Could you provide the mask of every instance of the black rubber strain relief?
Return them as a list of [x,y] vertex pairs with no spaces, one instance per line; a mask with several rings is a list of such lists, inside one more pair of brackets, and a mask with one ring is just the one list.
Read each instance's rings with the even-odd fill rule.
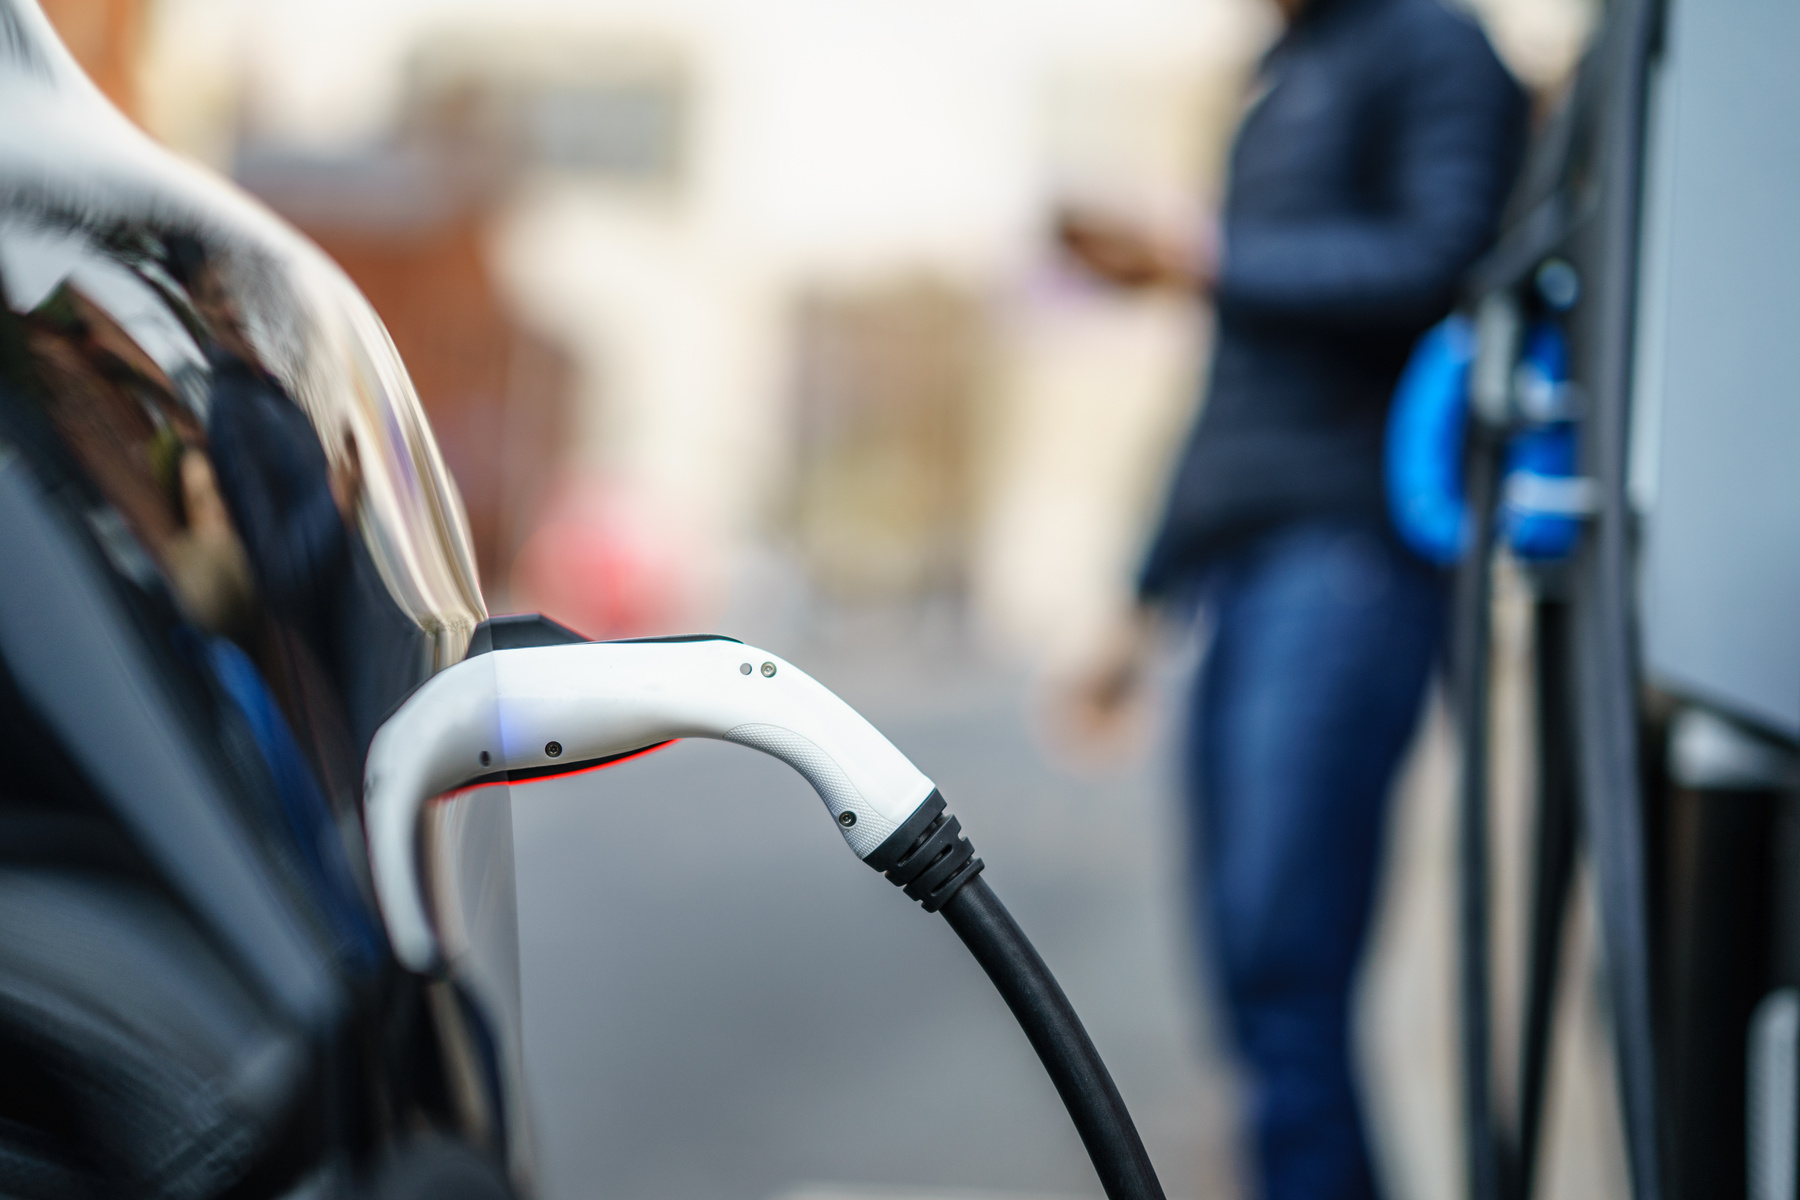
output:
[[983,869],[983,861],[976,857],[969,839],[961,836],[960,822],[944,813],[946,805],[940,793],[934,790],[907,821],[864,860],[922,905],[926,912],[935,912]]
[[934,789],[903,824],[863,860],[873,869],[884,873],[890,870],[904,857],[923,833],[946,807],[946,803],[940,792]]

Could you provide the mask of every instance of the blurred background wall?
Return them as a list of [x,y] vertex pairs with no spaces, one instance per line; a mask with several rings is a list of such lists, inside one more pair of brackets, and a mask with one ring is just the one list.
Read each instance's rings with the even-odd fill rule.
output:
[[[161,139],[232,174],[321,243],[371,296],[412,369],[463,491],[493,607],[544,607],[594,634],[643,632],[739,619],[805,621],[846,605],[945,614],[999,648],[1066,654],[1117,603],[1173,442],[1191,416],[1194,374],[1204,358],[1204,315],[1177,301],[1108,296],[1065,274],[1047,246],[1050,215],[1070,199],[1143,215],[1177,230],[1214,195],[1244,76],[1275,24],[1256,0],[988,0],[984,4],[738,0],[52,0],[49,12],[103,87]],[[1583,0],[1483,0],[1484,16],[1517,71],[1542,87],[1564,74],[1588,18]]]
[[[814,599],[951,608],[1002,645],[1067,648],[1116,602],[1172,441],[1189,417],[1205,322],[1183,304],[1100,295],[1060,273],[1044,236],[1055,205],[1075,198],[1180,224],[1214,195],[1243,77],[1274,24],[1255,0],[993,1],[978,5],[705,0],[386,0],[50,0],[47,11],[104,90],[165,142],[232,173],[336,256],[374,301],[413,371],[467,503],[494,607],[543,606],[599,635],[707,624],[730,605],[792,611]],[[1519,73],[1544,88],[1564,74],[1588,16],[1582,0],[1484,0],[1490,28]]]

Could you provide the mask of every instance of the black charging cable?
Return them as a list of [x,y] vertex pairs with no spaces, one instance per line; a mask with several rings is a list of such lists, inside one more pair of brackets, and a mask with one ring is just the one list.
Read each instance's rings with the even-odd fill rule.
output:
[[940,910],[996,986],[1046,1068],[1075,1125],[1110,1200],[1162,1200],[1162,1189],[1125,1104],[1085,1029],[1054,977],[999,899],[982,879],[974,878]]
[[1093,1163],[1108,1200],[1163,1200],[1162,1189],[1122,1097],[1071,1004],[1028,938],[980,875],[983,865],[954,817],[945,814],[945,800],[935,790],[906,823],[865,859],[929,911],[940,911],[986,972],[1019,1023],[1054,1084]]

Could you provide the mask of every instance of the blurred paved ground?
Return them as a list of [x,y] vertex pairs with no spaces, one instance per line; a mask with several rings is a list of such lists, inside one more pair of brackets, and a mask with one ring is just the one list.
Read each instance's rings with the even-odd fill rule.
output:
[[[528,1069],[533,1077],[542,1177],[550,1200],[763,1200],[803,1190],[811,1197],[992,1193],[1099,1196],[1089,1163],[1033,1053],[986,979],[940,917],[928,916],[849,854],[804,781],[780,763],[736,746],[687,741],[643,760],[574,781],[541,783],[520,795],[515,812]],[[1027,727],[1024,682],[949,649],[876,659],[793,648],[790,656],[868,715],[939,784],[988,864],[986,875],[1056,972],[1113,1071],[1172,1197],[1229,1197],[1230,1080],[1207,1045],[1180,905],[1180,833],[1159,766],[1084,777],[1050,766]]]

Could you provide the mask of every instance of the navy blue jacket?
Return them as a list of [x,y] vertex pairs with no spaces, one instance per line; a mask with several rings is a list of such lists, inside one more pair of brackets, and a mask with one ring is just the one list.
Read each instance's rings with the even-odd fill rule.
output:
[[1140,596],[1152,600],[1176,588],[1217,550],[1282,522],[1324,515],[1356,516],[1385,523],[1381,456],[1386,411],[1401,370],[1416,338],[1449,311],[1460,277],[1491,241],[1520,158],[1527,116],[1526,100],[1473,21],[1432,0],[1314,0],[1265,59],[1258,98],[1242,123],[1232,153],[1223,222],[1224,258],[1216,294],[1218,329],[1206,403],[1183,455],[1139,581]]

